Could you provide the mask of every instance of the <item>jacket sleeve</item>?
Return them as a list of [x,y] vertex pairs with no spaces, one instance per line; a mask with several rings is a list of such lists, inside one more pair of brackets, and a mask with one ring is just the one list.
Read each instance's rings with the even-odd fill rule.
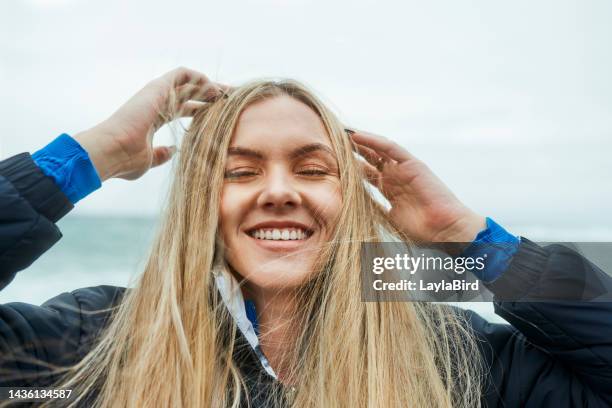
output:
[[[566,300],[524,301],[495,301],[495,312],[512,325],[490,324],[474,313],[469,313],[472,325],[475,329],[489,370],[486,374],[485,406],[558,407],[612,407],[612,302]],[[576,300],[586,289],[599,293],[612,293],[612,278],[572,249],[556,244],[544,248],[522,237],[521,244],[508,270],[497,280],[487,285],[497,298],[508,299],[511,295],[516,298],[553,298],[555,294],[545,292],[565,288],[565,297],[572,290],[581,291],[574,294]],[[584,281],[600,287],[585,288]]]
[[[118,304],[125,289],[111,286],[98,286],[61,294],[49,300],[40,306],[17,302],[0,305],[0,386],[43,386],[53,384],[58,378],[57,369],[75,363],[89,351],[100,330],[105,326],[113,305]],[[72,204],[51,178],[45,175],[34,162],[29,153],[23,153],[0,162],[0,289],[9,284],[18,271],[27,267],[62,237],[55,223],[73,208]]]
[[74,364],[86,355],[99,337],[100,332],[107,324],[115,306],[119,305],[124,293],[124,288],[104,285],[75,290],[69,293],[63,293],[49,300],[40,306],[17,302],[0,305],[0,387],[13,386],[17,387],[34,386],[47,386],[55,383],[60,374],[57,370]]
[[61,238],[61,234],[55,223],[73,208],[72,204],[51,178],[45,175],[33,161],[29,153],[22,153],[0,162],[0,290],[10,283],[18,271],[26,268]]

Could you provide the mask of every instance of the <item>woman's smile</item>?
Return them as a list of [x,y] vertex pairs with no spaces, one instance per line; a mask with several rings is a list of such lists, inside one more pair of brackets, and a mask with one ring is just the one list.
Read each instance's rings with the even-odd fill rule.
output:
[[305,224],[292,221],[273,220],[271,221],[261,222],[246,230],[246,235],[262,249],[278,252],[286,252],[301,248],[307,243],[316,231]]
[[[246,234],[249,240],[260,248],[266,250],[277,252],[288,252],[302,248],[309,243],[314,233],[303,233],[300,231],[299,233],[294,230],[290,232],[286,229],[274,229],[272,230],[266,230],[263,238],[260,234],[260,230],[257,231],[256,236],[250,234]],[[288,236],[286,239],[283,235]]]

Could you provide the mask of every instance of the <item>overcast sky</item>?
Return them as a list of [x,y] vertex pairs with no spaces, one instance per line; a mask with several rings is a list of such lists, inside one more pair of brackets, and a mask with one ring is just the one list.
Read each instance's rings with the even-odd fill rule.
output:
[[[101,121],[149,80],[181,64],[201,71],[217,81],[235,84],[258,77],[292,77],[307,83],[349,124],[391,137],[422,159],[474,210],[512,224],[589,228],[611,237],[612,165],[609,155],[612,149],[612,3],[608,1],[340,1],[336,0],[192,1],[157,2],[137,0],[3,0],[0,7],[0,116],[0,157],[39,149],[61,132],[76,133]],[[112,180],[91,196],[77,204],[76,214],[157,214],[168,178],[168,166],[152,171],[136,182]],[[155,141],[161,145],[169,139],[167,130]]]

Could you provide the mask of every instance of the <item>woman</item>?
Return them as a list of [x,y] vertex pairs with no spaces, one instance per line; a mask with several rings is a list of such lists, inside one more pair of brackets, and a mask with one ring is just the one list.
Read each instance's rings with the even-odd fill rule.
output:
[[[107,287],[87,288],[58,296],[41,307],[21,304],[2,305],[2,385],[20,386],[53,384],[74,390],[74,404],[89,406],[326,406],[532,406],[603,406],[612,403],[612,306],[608,303],[496,303],[496,311],[515,326],[489,324],[478,316],[439,305],[404,302],[361,303],[359,263],[360,243],[385,241],[383,233],[404,241],[469,242],[500,226],[466,208],[424,164],[387,139],[364,132],[346,132],[333,114],[302,86],[294,82],[256,82],[234,89],[210,82],[203,74],[180,68],[153,81],[102,124],[74,136],[71,160],[56,160],[57,148],[33,156],[24,154],[0,163],[2,206],[13,197],[3,236],[2,282],[7,282],[60,237],[54,223],[70,208],[100,181],[113,177],[133,179],[170,158],[172,148],[151,148],[151,135],[163,123],[177,114],[194,118],[183,140],[165,216],[143,273],[134,289]],[[608,291],[611,280],[586,261],[580,271],[572,269],[581,256],[557,245],[544,249],[523,238],[499,274],[485,281],[494,294],[511,288],[521,295],[544,281],[544,277],[575,279],[597,274]],[[362,181],[364,177],[380,189],[392,205],[389,212],[376,202]],[[367,161],[355,160],[353,146]],[[52,184],[36,166],[54,177]],[[44,363],[57,375],[47,376]],[[248,315],[252,303],[257,317]]]

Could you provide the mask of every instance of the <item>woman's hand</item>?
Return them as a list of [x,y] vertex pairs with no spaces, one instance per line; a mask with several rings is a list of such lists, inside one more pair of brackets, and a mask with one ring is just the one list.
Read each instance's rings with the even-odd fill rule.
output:
[[150,82],[130,99],[105,121],[86,131],[76,134],[74,137],[88,153],[102,181],[112,177],[116,177],[130,180],[138,178],[151,168],[168,161],[176,149],[172,146],[152,147],[153,134],[163,125],[176,117],[191,116],[205,102],[220,96],[229,87],[210,81],[204,74],[185,68],[178,68]]
[[392,206],[389,213],[395,226],[413,239],[423,242],[471,242],[482,229],[486,228],[486,218],[475,213],[460,202],[457,198],[427,166],[396,143],[384,137],[361,131],[348,131],[359,152],[366,160],[362,165],[368,180],[382,192]]

